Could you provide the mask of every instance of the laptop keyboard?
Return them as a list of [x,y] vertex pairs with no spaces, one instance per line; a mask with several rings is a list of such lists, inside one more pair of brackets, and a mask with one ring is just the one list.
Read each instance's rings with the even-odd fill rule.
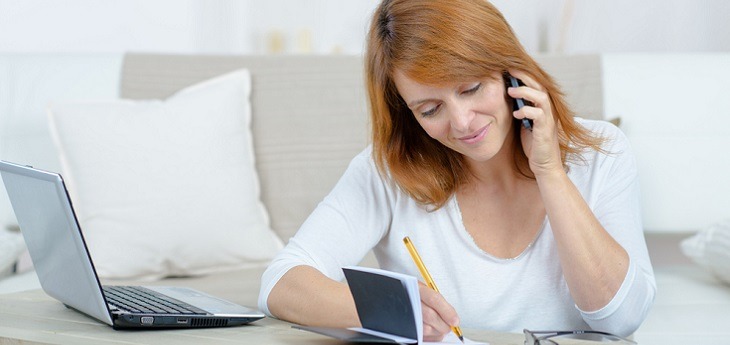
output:
[[103,290],[110,308],[113,312],[116,309],[134,313],[157,314],[175,314],[198,315],[205,315],[209,313],[186,303],[172,298],[140,286],[103,286]]

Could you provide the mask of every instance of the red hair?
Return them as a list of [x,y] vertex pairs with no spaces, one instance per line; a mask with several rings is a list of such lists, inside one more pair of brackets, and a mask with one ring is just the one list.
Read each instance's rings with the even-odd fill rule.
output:
[[[365,58],[365,68],[371,120],[374,160],[381,174],[389,177],[403,190],[421,204],[431,205],[438,209],[453,195],[458,187],[469,181],[470,175],[461,154],[450,149],[428,136],[396,90],[393,75],[398,70],[420,83],[437,85],[450,81],[469,81],[486,78],[512,69],[525,71],[544,87],[551,101],[553,114],[558,125],[559,144],[563,162],[587,147],[600,150],[601,140],[573,121],[573,114],[557,84],[527,53],[502,15],[493,5],[484,0],[383,0],[375,11],[368,34]],[[515,125],[515,167],[523,175],[534,179],[520,141],[520,127]]]

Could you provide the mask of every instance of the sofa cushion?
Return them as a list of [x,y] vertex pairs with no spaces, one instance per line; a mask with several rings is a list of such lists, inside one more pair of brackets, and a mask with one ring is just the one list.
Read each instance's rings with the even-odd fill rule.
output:
[[239,70],[183,89],[165,100],[132,101],[128,100],[97,101],[51,104],[49,114],[51,130],[58,149],[63,173],[99,275],[106,278],[129,278],[154,279],[167,276],[194,275],[266,264],[282,246],[281,240],[269,229],[267,212],[261,202],[257,175],[255,170],[250,127],[250,76],[247,70]]
[[655,268],[655,275],[657,286],[656,298],[649,315],[635,334],[634,340],[643,345],[726,344],[729,337],[727,312],[730,307],[730,288],[714,278],[710,273],[690,264],[677,264]]

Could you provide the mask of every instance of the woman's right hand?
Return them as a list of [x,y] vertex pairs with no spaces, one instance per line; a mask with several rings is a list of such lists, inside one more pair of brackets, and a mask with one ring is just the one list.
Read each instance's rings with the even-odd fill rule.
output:
[[421,282],[419,282],[419,291],[422,305],[423,331],[423,340],[431,342],[441,341],[451,330],[451,326],[459,326],[459,317],[455,310],[445,299],[442,295]]

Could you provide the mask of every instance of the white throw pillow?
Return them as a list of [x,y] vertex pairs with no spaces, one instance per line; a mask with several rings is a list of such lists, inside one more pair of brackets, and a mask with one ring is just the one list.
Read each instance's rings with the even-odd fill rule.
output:
[[282,242],[270,228],[267,213],[261,201],[257,174],[255,170],[251,135],[250,76],[248,70],[239,70],[183,89],[165,100],[134,101],[130,100],[96,101],[54,104],[49,107],[50,128],[60,155],[62,170],[97,271],[104,278],[156,279],[168,276],[194,275],[267,264],[282,246]]
[[719,279],[725,283],[730,285],[730,219],[700,231],[691,237],[684,239],[681,243],[681,248],[684,254],[697,264],[707,269],[711,272]]
[[5,275],[9,275],[14,269],[11,269],[26,248],[22,236],[19,232],[13,232],[0,228],[0,279],[4,278]]

